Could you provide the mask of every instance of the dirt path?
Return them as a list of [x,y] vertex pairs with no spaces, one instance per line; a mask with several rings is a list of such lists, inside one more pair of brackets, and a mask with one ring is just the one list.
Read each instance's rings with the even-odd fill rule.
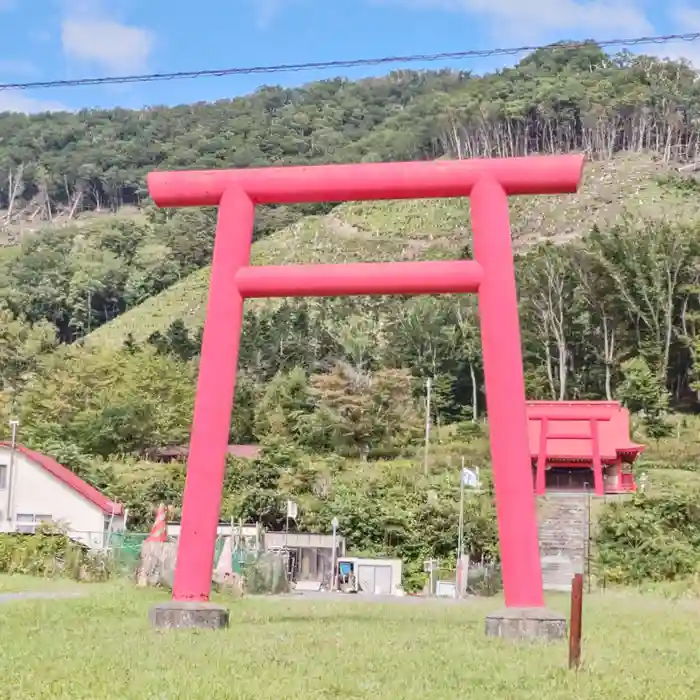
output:
[[62,599],[82,597],[84,593],[76,591],[25,591],[23,592],[12,592],[0,593],[0,603],[11,602],[21,600],[52,599]]

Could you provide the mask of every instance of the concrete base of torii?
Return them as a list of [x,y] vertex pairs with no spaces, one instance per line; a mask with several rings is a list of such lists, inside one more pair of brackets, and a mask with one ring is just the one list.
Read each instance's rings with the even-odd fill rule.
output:
[[153,627],[161,629],[220,629],[227,628],[229,624],[229,610],[223,606],[208,602],[191,602],[170,601],[154,606],[149,612],[149,621]]
[[565,638],[567,630],[567,622],[565,617],[545,608],[507,608],[488,615],[485,622],[485,632],[488,636],[514,640],[552,642]]

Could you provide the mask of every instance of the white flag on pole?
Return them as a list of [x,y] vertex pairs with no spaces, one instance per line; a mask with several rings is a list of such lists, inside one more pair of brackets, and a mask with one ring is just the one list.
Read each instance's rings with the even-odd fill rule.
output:
[[463,468],[461,477],[463,486],[476,489],[480,488],[480,482],[478,473],[475,471],[467,468]]

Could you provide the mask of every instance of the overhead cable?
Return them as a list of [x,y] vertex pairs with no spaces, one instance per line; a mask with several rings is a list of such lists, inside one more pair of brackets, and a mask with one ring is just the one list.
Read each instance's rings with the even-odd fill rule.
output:
[[594,44],[602,48],[637,46],[678,42],[693,42],[700,39],[700,32],[611,39],[606,40],[566,41],[543,45],[530,45],[514,47],[504,47],[426,54],[416,54],[302,63],[240,67],[115,76],[0,84],[0,91],[45,89],[102,85],[161,82],[165,81],[247,75],[335,70],[335,69],[396,64],[427,63],[445,61],[457,61],[476,58],[486,58],[529,53],[539,49],[578,48]]

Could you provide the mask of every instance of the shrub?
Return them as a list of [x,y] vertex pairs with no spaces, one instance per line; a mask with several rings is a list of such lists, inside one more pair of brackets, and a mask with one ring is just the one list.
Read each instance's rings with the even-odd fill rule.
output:
[[596,538],[598,575],[613,583],[640,583],[644,581],[676,580],[700,571],[700,509],[697,492],[654,497],[638,496],[628,501],[612,503],[606,506],[600,517]]
[[455,437],[458,439],[468,443],[473,440],[481,438],[485,435],[484,427],[481,423],[462,421],[464,422],[457,423],[455,429]]
[[58,527],[46,525],[41,525],[35,534],[5,533],[0,534],[0,573],[19,574],[48,577],[65,577],[83,581],[88,580],[103,580],[109,577],[111,570],[108,558],[101,553],[96,553],[73,541]]

